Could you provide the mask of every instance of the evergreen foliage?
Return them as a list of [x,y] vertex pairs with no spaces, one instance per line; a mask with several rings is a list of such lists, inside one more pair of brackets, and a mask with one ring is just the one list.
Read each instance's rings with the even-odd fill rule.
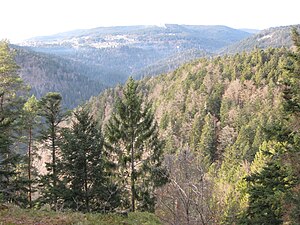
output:
[[[197,152],[200,162],[205,165],[205,175],[211,182],[212,197],[210,203],[215,210],[214,224],[238,224],[246,214],[250,199],[249,192],[250,184],[244,178],[252,174],[252,163],[260,172],[266,164],[260,162],[266,159],[260,156],[261,161],[257,161],[258,155],[262,154],[260,147],[267,141],[281,137],[281,142],[285,142],[288,133],[288,129],[283,130],[281,125],[286,124],[285,119],[287,115],[283,106],[283,89],[278,84],[286,72],[285,66],[292,63],[288,57],[291,51],[284,48],[274,49],[270,48],[265,50],[256,49],[252,52],[208,59],[203,58],[185,65],[172,73],[167,74],[154,78],[147,78],[139,82],[140,89],[153,104],[155,116],[160,123],[160,136],[166,140],[165,153],[178,154],[179,149],[191,149]],[[119,88],[105,93],[97,98],[92,99],[89,106],[96,116],[103,124],[107,123],[117,95],[121,92]],[[294,203],[284,202],[288,209],[289,213],[294,212],[297,208]],[[285,167],[278,170],[285,174],[291,174],[290,169]],[[105,103],[105,109],[97,111],[95,107]],[[298,190],[293,181],[288,189],[293,190]],[[159,191],[157,198],[162,199],[165,195]],[[169,214],[170,210],[162,206],[165,211],[159,212]],[[286,217],[288,213],[284,209],[280,215]],[[287,197],[292,192],[286,192],[283,197]],[[292,126],[296,130],[296,119]],[[171,223],[172,217],[167,221]],[[297,196],[296,191],[293,196]],[[295,198],[293,202],[298,202]]]
[[59,160],[58,155],[59,135],[60,125],[64,118],[64,114],[62,110],[61,105],[62,98],[60,94],[53,92],[48,92],[40,101],[40,115],[45,119],[44,123],[44,127],[41,133],[41,141],[45,149],[49,150],[51,155],[51,161],[46,164],[46,169],[49,172],[41,177],[41,181],[43,188],[43,193],[44,201],[50,204],[54,209],[58,209],[58,197],[60,194],[60,189],[62,185],[59,177],[58,168]]
[[283,164],[278,158],[285,150],[283,150],[287,147],[280,143],[276,143],[275,148],[271,149],[268,145],[265,154],[273,154],[259,172],[253,172],[250,176],[246,177],[249,187],[248,186],[249,200],[249,206],[246,212],[246,219],[242,220],[241,219],[241,223],[250,224],[282,224],[284,221],[283,214],[284,216],[284,201],[286,197],[287,192],[294,186],[296,181],[288,167]]
[[62,133],[61,154],[61,170],[60,174],[66,186],[65,195],[63,196],[65,207],[85,212],[96,211],[107,212],[114,209],[118,205],[118,201],[116,188],[110,182],[109,176],[110,174],[109,164],[107,160],[107,155],[104,151],[103,146],[103,137],[97,124],[87,110],[83,108],[76,110],[73,114],[73,118],[71,128],[65,128]]
[[[246,178],[250,185],[248,190],[249,196],[249,206],[246,212],[246,224],[271,224],[294,223],[296,224],[300,222],[299,216],[300,214],[297,204],[299,201],[299,184],[300,180],[299,171],[299,155],[300,151],[299,144],[300,94],[299,90],[300,78],[300,38],[296,29],[292,29],[292,37],[296,48],[295,52],[290,54],[291,63],[286,67],[287,71],[283,76],[282,83],[283,95],[284,118],[280,125],[275,127],[271,133],[272,138],[277,141],[279,146],[274,153],[267,152],[273,155],[271,159],[262,169],[259,173],[252,174]],[[283,208],[292,208],[291,211]]]
[[131,211],[135,211],[137,209],[150,211],[154,211],[155,200],[154,193],[155,188],[165,183],[165,175],[161,165],[162,161],[162,152],[163,142],[159,139],[158,132],[158,128],[149,104],[143,104],[142,97],[138,94],[137,87],[137,83],[130,77],[123,92],[123,97],[117,101],[114,112],[106,127],[106,131],[105,135],[107,143],[107,147],[113,157],[112,160],[116,163],[119,189],[122,190],[122,206],[126,208],[130,207]]
[[1,40],[0,45],[0,201],[11,202],[18,204],[26,205],[26,198],[27,190],[23,185],[27,182],[17,169],[22,158],[19,150],[16,146],[19,140],[17,135],[22,109],[22,105],[24,102],[24,96],[26,93],[26,87],[17,73],[18,66],[15,64],[13,51],[12,53],[7,42]]
[[214,117],[212,117],[210,113],[208,113],[205,118],[205,123],[203,127],[200,139],[199,148],[200,153],[201,151],[201,155],[207,163],[212,163],[216,158],[216,126]]

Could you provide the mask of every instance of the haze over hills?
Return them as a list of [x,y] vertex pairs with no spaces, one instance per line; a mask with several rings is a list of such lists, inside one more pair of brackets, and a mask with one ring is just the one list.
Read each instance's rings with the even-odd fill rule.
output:
[[249,51],[255,48],[279,47],[283,46],[290,47],[292,43],[290,36],[291,26],[272,28],[253,34],[223,26],[199,26],[169,24],[162,26],[145,26],[105,27],[86,30],[77,30],[50,36],[33,38],[22,43],[17,56],[17,60],[21,67],[21,76],[32,85],[34,95],[40,96],[50,91],[57,91],[62,93],[67,107],[71,108],[88,99],[92,96],[98,95],[105,87],[113,86],[118,83],[122,83],[131,75],[138,79],[145,76],[152,76],[172,71],[184,63],[202,57],[212,56],[216,54],[230,54],[245,51]]
[[[169,24],[161,26],[128,26],[106,27],[101,27],[92,29],[71,31],[51,36],[37,37],[30,39],[22,43],[22,45],[35,47],[39,50],[45,50],[50,47],[56,46],[62,50],[72,47],[76,49],[81,48],[90,47],[99,49],[106,48],[126,46],[142,48],[142,49],[155,48],[165,48],[168,40],[168,45],[176,48],[168,50],[171,51],[180,48],[187,48],[196,47],[201,50],[203,49],[213,51],[225,45],[235,42],[251,35],[247,32],[224,26],[187,25]],[[56,50],[50,52],[55,52]]]
[[254,34],[258,33],[262,30],[254,29],[242,28],[238,29],[252,34]]
[[184,25],[168,24],[163,26],[147,26],[103,27],[86,30],[80,30],[68,32],[46,37],[37,37],[22,43],[21,46],[26,46],[37,52],[49,53],[58,56],[62,57],[87,66],[95,72],[87,74],[87,76],[101,80],[105,85],[114,85],[119,82],[124,82],[129,75],[139,74],[144,68],[166,59],[170,58],[179,54],[186,55],[187,61],[190,60],[189,53],[191,50],[199,52],[203,55],[203,52],[214,52],[224,47],[250,36],[249,33],[224,26],[194,26]]
[[20,67],[19,74],[26,83],[30,84],[32,94],[39,98],[49,92],[60,92],[63,98],[63,105],[68,108],[73,108],[83,103],[91,97],[98,94],[107,87],[100,82],[101,81],[91,79],[91,78],[84,75],[89,70],[83,65],[77,64],[61,57],[41,53],[37,53],[20,47],[14,46],[17,51],[15,59],[17,63]]
[[284,26],[278,27],[274,27],[264,30],[260,31],[260,32],[246,38],[229,46],[226,47],[219,52],[222,54],[226,53],[229,54],[234,54],[240,52],[245,51],[249,52],[255,48],[265,49],[269,47],[279,48],[280,47],[291,47],[292,45],[291,32],[292,27],[296,27],[299,31],[300,29],[300,25],[298,24],[299,25]]

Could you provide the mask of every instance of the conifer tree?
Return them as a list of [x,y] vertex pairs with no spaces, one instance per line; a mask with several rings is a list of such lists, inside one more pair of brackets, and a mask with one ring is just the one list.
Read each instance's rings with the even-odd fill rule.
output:
[[123,190],[122,197],[122,207],[127,208],[130,206],[131,211],[138,209],[150,211],[154,211],[155,200],[154,193],[155,188],[166,182],[164,171],[161,166],[162,160],[162,151],[163,143],[158,136],[158,128],[149,104],[143,102],[142,98],[138,93],[138,84],[130,77],[124,89],[122,98],[118,100],[117,104],[115,105],[114,112],[106,127],[106,147],[110,150],[117,167],[119,175],[119,188]]
[[280,157],[287,152],[287,146],[286,144],[274,141],[271,141],[263,145],[261,150],[265,151],[266,156],[264,161],[265,165],[259,170],[246,177],[246,181],[248,182],[249,206],[246,212],[246,217],[242,221],[242,223],[251,224],[282,224],[283,222],[284,209],[283,204],[286,195],[294,185],[295,180],[287,165],[286,167],[280,159]]
[[209,112],[205,117],[205,121],[204,125],[202,129],[201,138],[200,136],[199,150],[204,161],[206,161],[206,163],[210,163],[214,161],[216,156],[216,139],[215,130],[216,130],[214,118]]
[[53,92],[48,92],[40,101],[40,114],[44,119],[44,127],[41,133],[41,140],[44,145],[46,149],[50,150],[51,154],[51,161],[45,164],[49,174],[42,176],[42,181],[44,196],[44,201],[50,203],[54,209],[57,209],[58,197],[60,193],[60,188],[59,190],[60,182],[58,176],[58,149],[59,135],[60,125],[64,118],[64,114],[62,110],[61,105],[62,98],[60,94]]
[[62,142],[61,146],[62,158],[62,176],[66,185],[65,204],[70,208],[86,212],[93,211],[104,211],[111,210],[117,205],[117,196],[116,189],[109,182],[108,176],[110,171],[109,166],[110,166],[106,159],[106,155],[103,149],[103,138],[101,132],[93,118],[85,108],[76,110],[73,114],[74,119],[70,128],[65,128],[62,133]]
[[26,93],[27,89],[22,80],[17,73],[18,67],[14,59],[14,55],[7,42],[3,41],[0,44],[0,200],[7,201],[12,201],[16,203],[23,202],[26,197],[26,192],[22,184],[23,180],[18,177],[17,166],[19,165],[21,158],[18,149],[15,148],[14,144],[17,140],[17,131],[22,108],[24,101],[24,96]]
[[296,51],[290,54],[290,59],[292,63],[291,64],[286,66],[286,68],[287,72],[283,78],[283,89],[284,105],[286,112],[299,116],[300,110],[300,91],[299,87],[300,83],[300,36],[296,29],[292,29],[292,38],[294,42],[295,49]]

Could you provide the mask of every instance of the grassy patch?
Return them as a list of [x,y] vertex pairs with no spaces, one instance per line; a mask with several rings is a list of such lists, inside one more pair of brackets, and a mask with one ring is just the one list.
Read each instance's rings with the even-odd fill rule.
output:
[[93,213],[85,214],[74,212],[55,212],[47,210],[45,211],[41,210],[37,210],[21,209],[15,206],[10,206],[6,209],[2,209],[0,212],[0,225],[13,225],[17,224],[30,225],[36,224],[49,225],[110,225],[160,225],[162,224],[158,218],[153,214],[145,212],[141,212],[129,213],[127,217],[114,214],[105,214]]

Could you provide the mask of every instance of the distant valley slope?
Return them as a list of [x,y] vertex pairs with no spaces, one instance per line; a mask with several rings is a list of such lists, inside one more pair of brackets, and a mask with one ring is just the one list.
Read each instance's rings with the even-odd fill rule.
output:
[[[36,37],[21,44],[37,52],[41,52],[56,55],[84,65],[89,68],[90,72],[85,75],[101,80],[106,85],[114,85],[119,82],[123,82],[131,75],[142,76],[148,73],[146,68],[152,65],[156,65],[167,59],[173,58],[181,58],[181,62],[185,62],[200,56],[206,55],[250,36],[249,33],[224,26],[196,26],[169,24],[162,27],[156,26],[140,26],[118,27],[103,27],[86,30],[80,30],[44,37]],[[159,74],[176,68],[171,68],[154,72]]]
[[49,91],[57,91],[62,93],[65,103],[68,108],[74,107],[93,96],[98,95],[104,88],[124,82],[131,75],[138,79],[145,76],[151,76],[172,71],[184,63],[202,57],[224,54],[231,54],[244,51],[250,51],[256,47],[261,48],[291,46],[290,33],[291,26],[267,29],[255,34],[223,26],[199,26],[168,24],[162,27],[156,26],[103,27],[86,30],[78,30],[45,37],[36,37],[21,43],[22,47],[14,46],[19,50],[16,59],[21,68],[21,75],[32,87],[33,91],[38,97]]
[[63,58],[45,54],[32,52],[26,49],[14,46],[15,49],[17,49],[17,53],[15,58],[17,63],[20,67],[19,74],[25,82],[31,86],[31,93],[39,98],[48,92],[58,92],[62,94],[64,107],[73,108],[83,103],[91,97],[91,96],[99,94],[105,87],[100,81],[92,79],[84,75],[85,70],[84,66],[75,64]]
[[254,49],[254,48],[265,49],[271,47],[277,48],[282,47],[290,47],[292,46],[291,33],[291,28],[296,26],[299,31],[300,29],[300,25],[295,25],[293,26],[289,26],[275,27],[264,30],[258,33],[226,47],[219,52],[222,54],[233,54],[244,51],[248,52]]

